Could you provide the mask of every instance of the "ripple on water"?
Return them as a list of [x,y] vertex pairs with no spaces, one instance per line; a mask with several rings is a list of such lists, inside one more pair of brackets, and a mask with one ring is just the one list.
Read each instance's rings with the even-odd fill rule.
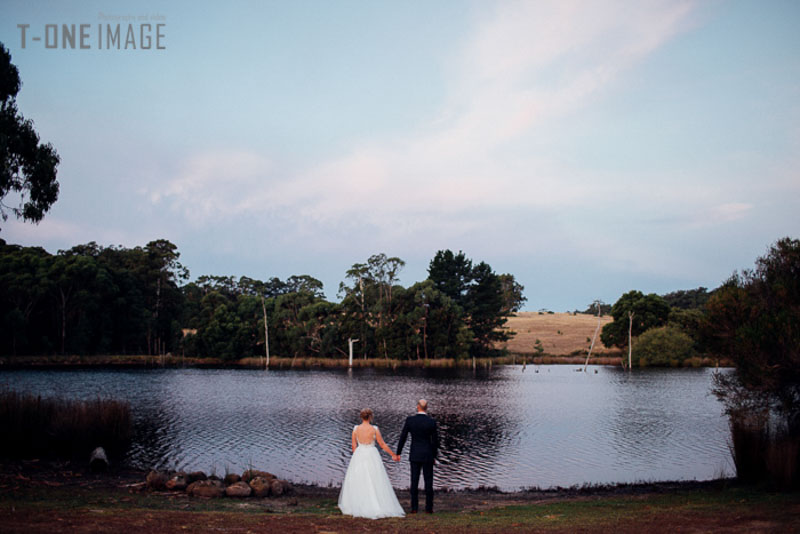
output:
[[[442,447],[435,478],[437,487],[463,488],[484,485],[510,489],[643,480],[706,479],[731,472],[727,442],[727,426],[719,403],[709,395],[711,374],[707,369],[643,370],[627,373],[607,367],[590,368],[589,373],[576,373],[571,367],[539,366],[539,373],[522,372],[520,367],[498,367],[489,372],[426,370],[280,371],[200,370],[124,371],[1,371],[0,382],[20,391],[94,399],[98,394],[131,401],[136,437],[125,459],[133,466],[212,471],[240,471],[254,466],[290,479],[324,484],[340,484],[350,458],[350,433],[362,407],[371,407],[388,445],[395,448],[405,418],[412,413],[417,398],[427,398],[440,427]],[[390,479],[396,487],[408,487],[408,461],[395,463],[382,453]]]

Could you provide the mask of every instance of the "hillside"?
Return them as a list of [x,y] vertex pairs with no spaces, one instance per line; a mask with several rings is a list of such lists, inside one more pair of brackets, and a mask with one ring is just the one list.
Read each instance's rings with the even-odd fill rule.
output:
[[[575,352],[588,350],[590,343],[598,324],[598,317],[584,314],[556,313],[520,312],[515,316],[509,318],[506,327],[517,333],[508,343],[498,344],[499,348],[507,348],[511,353],[528,354],[534,353],[534,344],[538,338],[541,342],[545,353],[551,355],[568,355]],[[598,334],[592,354],[604,354],[617,353],[618,350],[605,348],[600,341]],[[612,321],[611,316],[604,316],[599,319],[603,326]]]

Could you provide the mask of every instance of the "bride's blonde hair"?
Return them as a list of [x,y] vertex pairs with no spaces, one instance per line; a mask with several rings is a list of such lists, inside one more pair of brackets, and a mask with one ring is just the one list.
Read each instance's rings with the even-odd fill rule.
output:
[[372,409],[366,408],[362,410],[361,409],[360,415],[361,419],[365,421],[368,421],[372,419],[373,415]]

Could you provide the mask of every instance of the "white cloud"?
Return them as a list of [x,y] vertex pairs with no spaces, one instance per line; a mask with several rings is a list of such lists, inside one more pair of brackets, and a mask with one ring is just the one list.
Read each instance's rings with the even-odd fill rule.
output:
[[318,225],[351,225],[355,222],[391,239],[427,233],[469,232],[483,223],[475,210],[487,213],[516,208],[555,209],[590,205],[604,186],[540,155],[513,161],[500,153],[507,144],[546,135],[548,124],[590,103],[619,76],[685,27],[693,8],[691,2],[606,2],[560,1],[495,3],[478,5],[492,12],[476,13],[474,33],[447,67],[452,74],[446,104],[439,115],[417,130],[391,139],[375,139],[359,144],[346,153],[310,168],[282,171],[280,179],[267,158],[247,151],[222,151],[199,155],[186,162],[179,176],[151,193],[152,202],[167,202],[197,224],[208,218],[270,212],[298,220],[298,231]]
[[160,186],[145,190],[151,202],[155,204],[165,201],[191,221],[197,223],[248,213],[257,207],[253,202],[253,193],[263,192],[268,187],[273,167],[268,159],[247,150],[220,150],[197,154],[183,162],[177,177]]
[[753,205],[746,203],[726,203],[711,207],[708,211],[708,215],[700,221],[709,224],[716,224],[732,222],[745,218],[753,208]]

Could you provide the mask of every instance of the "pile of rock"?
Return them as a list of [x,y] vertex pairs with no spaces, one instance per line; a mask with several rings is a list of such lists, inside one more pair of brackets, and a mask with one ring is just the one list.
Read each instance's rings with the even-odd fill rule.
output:
[[186,472],[166,473],[152,470],[146,477],[147,488],[158,491],[185,491],[188,495],[193,496],[216,498],[225,496],[237,498],[256,497],[278,497],[291,491],[291,487],[288,481],[279,479],[270,473],[251,469],[246,471],[240,476],[236,474],[228,474],[222,479],[215,476],[207,476],[202,472]]

